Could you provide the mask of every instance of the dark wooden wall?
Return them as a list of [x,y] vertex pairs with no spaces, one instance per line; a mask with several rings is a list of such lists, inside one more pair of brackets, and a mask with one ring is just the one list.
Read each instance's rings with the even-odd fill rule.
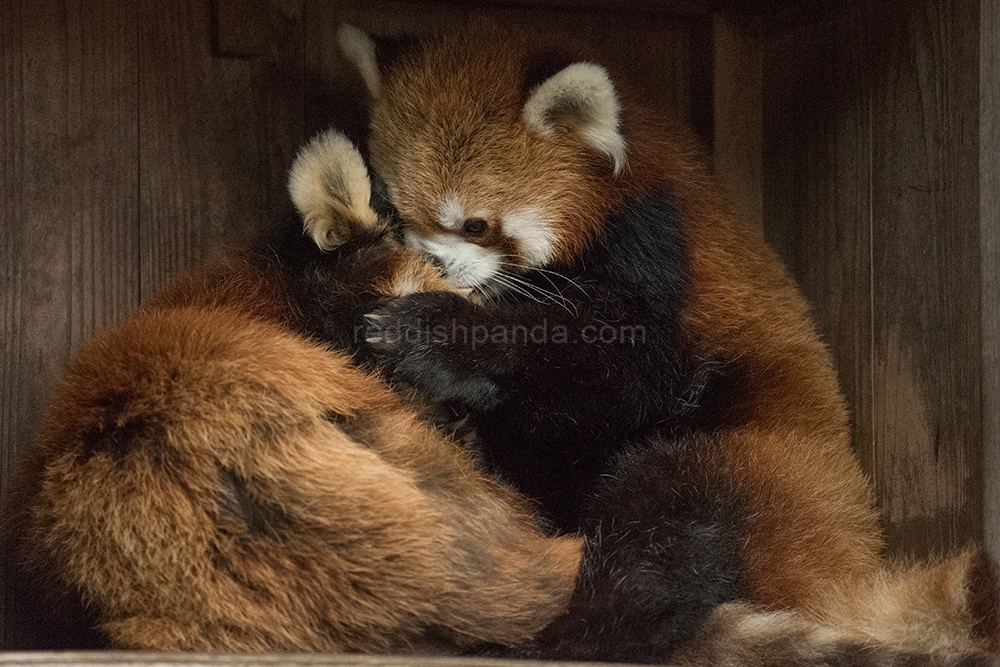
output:
[[[764,216],[767,234],[786,258],[816,310],[820,325],[837,355],[842,382],[853,409],[856,450],[873,477],[891,548],[897,551],[937,554],[982,534],[984,518],[984,416],[998,405],[983,405],[983,357],[980,243],[996,237],[996,228],[980,224],[995,212],[980,209],[980,10],[977,3],[954,0],[852,2],[848,10],[826,20],[796,27],[764,41],[763,107]],[[983,72],[984,83],[999,72]]]
[[28,445],[62,365],[95,329],[111,324],[182,269],[289,213],[284,177],[297,147],[307,136],[333,123],[358,139],[364,132],[363,87],[334,49],[333,31],[343,19],[378,33],[425,32],[487,17],[506,23],[545,28],[594,45],[657,106],[687,116],[714,147],[716,170],[752,223],[762,225],[802,284],[837,358],[854,418],[858,454],[874,480],[893,552],[922,555],[985,537],[1000,544],[1000,369],[1000,117],[1000,13],[989,0],[842,0],[824,5],[775,1],[727,4],[741,9],[712,16],[708,0],[649,0],[638,5],[618,0],[529,0],[472,8],[464,3],[296,0],[0,0],[0,50],[4,85],[0,107],[0,322],[4,344],[0,367],[0,502],[7,492],[16,456]]
[[982,349],[983,381],[981,398],[983,407],[984,537],[994,556],[1000,557],[1000,298],[1000,7],[991,0],[982,0],[980,14],[980,135],[979,140],[980,162],[980,246]]

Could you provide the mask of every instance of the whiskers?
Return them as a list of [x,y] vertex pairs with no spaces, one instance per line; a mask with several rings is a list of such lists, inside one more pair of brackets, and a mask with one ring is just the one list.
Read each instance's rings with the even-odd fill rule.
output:
[[[494,303],[502,301],[504,293],[517,294],[538,303],[558,305],[574,316],[578,315],[576,304],[564,294],[553,278],[558,279],[585,294],[583,287],[575,281],[557,272],[541,268],[524,266],[503,258],[501,262],[501,270],[492,276],[488,288],[478,290],[483,299]],[[540,286],[526,279],[517,270],[534,271],[549,284],[550,288]]]

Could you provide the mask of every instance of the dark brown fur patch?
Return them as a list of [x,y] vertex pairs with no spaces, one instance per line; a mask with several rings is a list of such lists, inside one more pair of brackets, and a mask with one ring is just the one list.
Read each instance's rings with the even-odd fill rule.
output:
[[230,469],[220,466],[219,471],[221,490],[219,497],[219,503],[222,510],[231,514],[252,534],[265,534],[276,537],[288,532],[293,522],[281,507],[273,503],[263,502],[255,498],[248,488],[246,482]]

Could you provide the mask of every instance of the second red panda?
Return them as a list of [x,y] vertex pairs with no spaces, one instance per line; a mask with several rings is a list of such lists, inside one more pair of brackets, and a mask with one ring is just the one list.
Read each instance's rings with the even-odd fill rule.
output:
[[[588,563],[571,612],[538,639],[533,656],[596,659],[679,659],[676,646],[729,601],[744,600],[771,610],[793,610],[888,645],[943,652],[998,648],[997,601],[989,559],[977,549],[944,564],[899,572],[887,563],[870,487],[851,449],[847,415],[830,356],[808,316],[806,304],[773,251],[727,207],[687,131],[627,98],[603,67],[521,35],[488,29],[429,39],[383,57],[380,45],[347,26],[339,38],[372,92],[370,159],[404,225],[407,245],[432,257],[452,283],[480,295],[478,304],[446,292],[409,295],[373,312],[372,348],[393,377],[469,417],[487,467],[536,500],[557,528],[590,536]],[[560,332],[538,340],[515,332]],[[321,247],[327,235],[321,226],[310,230]]]

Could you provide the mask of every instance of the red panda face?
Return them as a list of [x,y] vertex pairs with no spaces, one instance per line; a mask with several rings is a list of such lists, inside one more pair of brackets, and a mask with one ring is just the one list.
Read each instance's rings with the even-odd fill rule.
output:
[[[536,98],[547,83],[533,87],[525,81],[529,58],[518,46],[458,40],[428,44],[413,56],[396,64],[379,82],[372,112],[371,164],[386,183],[389,196],[405,222],[407,245],[432,255],[453,284],[487,293],[503,291],[510,283],[510,275],[572,258],[590,243],[605,212],[606,190],[614,171],[606,153],[580,127],[587,125],[588,101],[572,98],[578,91],[563,86],[539,102]],[[604,79],[614,103],[614,92],[601,67],[577,64],[564,69],[587,67]],[[617,109],[614,105],[611,136],[617,139]]]
[[[532,173],[557,184],[561,176],[546,167],[547,156],[531,148],[528,132],[502,108],[487,108],[464,100],[451,110],[400,116],[396,107],[387,107],[392,116],[379,126],[384,130],[372,142],[373,164],[386,181],[389,195],[406,224],[406,244],[433,256],[455,285],[491,291],[501,272],[548,264],[558,255],[560,244],[561,207],[552,195],[556,187],[539,184]],[[383,139],[407,132],[407,140]]]

